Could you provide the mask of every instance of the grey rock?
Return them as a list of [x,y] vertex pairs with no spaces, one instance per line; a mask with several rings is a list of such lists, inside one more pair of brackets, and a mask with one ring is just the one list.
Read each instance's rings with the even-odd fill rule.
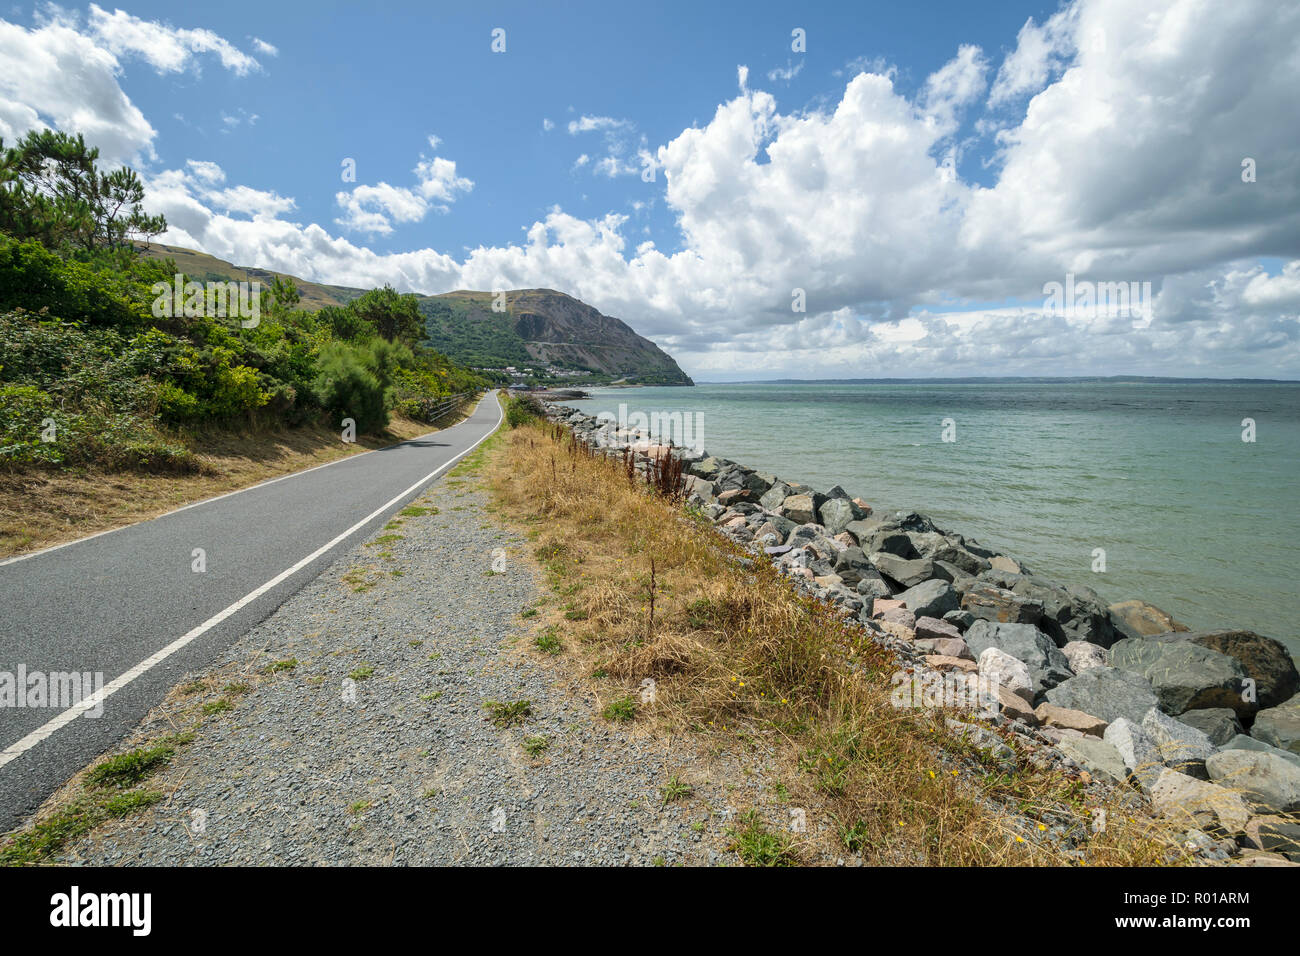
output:
[[1300,691],[1300,674],[1290,653],[1281,642],[1246,630],[1234,629],[1178,631],[1158,635],[1154,639],[1163,642],[1187,642],[1224,654],[1238,661],[1248,677],[1255,681],[1255,691],[1259,708],[1269,708],[1279,705]]
[[968,629],[964,637],[973,654],[979,657],[986,647],[997,647],[1026,664],[1033,680],[1034,699],[1030,702],[1035,704],[1045,691],[1074,676],[1064,655],[1050,637],[1031,625],[998,623],[978,620]]
[[1235,749],[1271,753],[1279,756],[1300,767],[1300,755],[1278,748],[1246,734],[1238,734],[1220,747],[1221,751]]
[[1179,821],[1187,821],[1203,829],[1215,828],[1230,833],[1238,833],[1244,829],[1250,818],[1249,808],[1240,795],[1216,785],[1164,767],[1149,792],[1153,808],[1163,816]]
[[1228,708],[1206,708],[1186,711],[1178,716],[1180,721],[1205,733],[1216,746],[1223,746],[1234,737],[1244,732],[1235,712]]
[[1091,667],[1108,666],[1109,660],[1106,651],[1098,645],[1082,641],[1070,641],[1063,646],[1062,650],[1076,674]]
[[962,608],[978,619],[1000,623],[1035,624],[1043,618],[1043,607],[1039,602],[1016,594],[1010,590],[988,584],[978,584],[981,578],[976,578],[977,586],[966,593],[962,600]]
[[1164,765],[1199,778],[1206,777],[1205,762],[1215,751],[1215,745],[1205,733],[1161,712],[1158,708],[1153,707],[1144,716],[1141,727],[1155,745]]
[[1125,717],[1120,717],[1109,724],[1102,738],[1117,750],[1129,772],[1145,791],[1150,789],[1165,767],[1159,750],[1140,725]]
[[879,572],[903,588],[909,588],[928,580],[934,576],[933,563],[925,559],[903,559],[889,553],[882,552],[870,554],[870,561]]
[[1300,810],[1300,768],[1275,754],[1245,750],[1224,750],[1210,756],[1205,765],[1211,781],[1241,794],[1248,803],[1260,810],[1285,813]]
[[1155,688],[1162,710],[1175,716],[1187,710],[1227,706],[1243,717],[1255,712],[1256,704],[1242,699],[1243,682],[1246,676],[1242,665],[1231,657],[1198,645],[1184,642],[1166,642],[1142,638],[1117,641],[1111,649],[1111,666],[1146,676]]
[[831,535],[837,534],[845,530],[851,522],[859,520],[865,516],[865,512],[847,498],[831,497],[820,506],[818,510],[819,519]]
[[1300,693],[1277,706],[1259,711],[1251,731],[1251,736],[1273,746],[1300,755]]
[[778,480],[760,497],[759,502],[760,506],[767,510],[772,511],[781,506],[787,496],[792,493],[790,484]]
[[1056,748],[1092,773],[1118,783],[1123,783],[1127,778],[1127,769],[1120,754],[1113,745],[1095,737],[1081,737],[1064,736],[1056,744]]
[[959,599],[951,585],[944,581],[931,579],[909,588],[896,596],[918,617],[940,617],[949,611],[957,609]]
[[1095,667],[1086,670],[1048,690],[1044,696],[1050,703],[1091,714],[1111,723],[1122,716],[1138,724],[1150,708],[1157,705],[1158,701],[1151,683],[1142,676],[1110,667]]

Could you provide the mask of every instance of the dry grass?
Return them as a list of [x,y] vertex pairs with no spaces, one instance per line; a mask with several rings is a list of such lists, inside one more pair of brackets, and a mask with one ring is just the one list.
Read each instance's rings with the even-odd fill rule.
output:
[[360,437],[355,444],[342,443],[338,431],[317,426],[243,432],[237,430],[211,431],[198,434],[190,444],[202,464],[198,473],[186,475],[158,475],[87,470],[0,472],[0,558],[36,550],[154,517],[185,505],[274,478],[431,432],[431,426],[395,416],[385,433]]
[[[838,820],[839,846],[792,848],[793,859],[820,860],[855,851],[871,864],[980,865],[1068,864],[1131,865],[1162,863],[1171,841],[1168,827],[1134,810],[1135,800],[1060,773],[1036,770],[1019,750],[1012,768],[951,734],[944,721],[951,711],[899,710],[889,702],[894,661],[855,624],[799,594],[767,562],[741,563],[746,553],[630,475],[621,460],[593,457],[552,425],[531,425],[508,431],[490,454],[488,476],[500,517],[526,528],[554,596],[542,624],[556,629],[566,655],[594,676],[603,709],[635,707],[635,720],[658,731],[693,733],[712,748],[747,747],[768,757],[790,791]],[[639,703],[637,690],[648,677],[655,682],[655,701]],[[1105,810],[1107,827],[1092,833],[1095,810]],[[1065,830],[1068,841],[1048,839]]]

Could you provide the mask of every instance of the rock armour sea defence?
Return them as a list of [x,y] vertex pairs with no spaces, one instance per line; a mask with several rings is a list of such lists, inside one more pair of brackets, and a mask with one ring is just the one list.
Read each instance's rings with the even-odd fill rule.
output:
[[563,406],[548,405],[548,415],[591,448],[619,457],[632,448],[637,468],[648,473],[651,456],[669,453],[682,459],[688,506],[709,519],[717,531],[773,565],[797,587],[837,607],[898,657],[901,671],[979,681],[991,703],[991,723],[1050,746],[1056,766],[1132,787],[1156,812],[1188,825],[1186,844],[1214,861],[1246,854],[1273,862],[1300,861],[1300,675],[1282,643],[1246,630],[1192,631],[1152,604],[1132,600],[1109,605],[1092,589],[1063,586],[1037,576],[1024,562],[936,524],[920,512],[876,515],[866,501],[837,487],[825,492],[696,450],[658,446],[653,438]]

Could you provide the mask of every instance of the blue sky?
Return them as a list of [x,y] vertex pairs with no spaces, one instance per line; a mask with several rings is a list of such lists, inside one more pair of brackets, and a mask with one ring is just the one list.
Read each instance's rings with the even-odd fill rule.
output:
[[[1111,373],[1300,377],[1300,130],[1282,117],[1294,115],[1300,11],[1261,0],[1074,0],[1068,3],[798,4],[266,4],[11,5],[0,17],[0,133],[8,140],[40,124],[83,131],[113,160],[138,167],[173,229],[163,240],[322,281],[434,293],[453,288],[557,287],[630,322],[702,378]],[[1144,310],[1047,310],[1043,291],[1067,279],[1153,290]],[[505,52],[492,51],[495,28],[505,30]],[[342,179],[343,160],[355,160],[355,182]],[[794,29],[804,31],[806,50],[791,49]]]
[[[430,217],[367,244],[385,252],[426,244],[447,252],[518,241],[521,231],[557,204],[576,215],[598,217],[615,208],[633,214],[634,201],[649,206],[636,220],[666,252],[679,249],[682,239],[658,191],[636,177],[607,177],[573,165],[583,153],[598,159],[608,151],[602,131],[569,135],[567,124],[585,115],[615,118],[630,124],[614,134],[630,146],[665,143],[686,127],[707,123],[720,102],[736,92],[736,65],[747,64],[754,76],[800,67],[794,78],[769,83],[784,108],[800,108],[838,97],[851,64],[879,59],[897,65],[899,88],[914,90],[964,42],[996,49],[1010,42],[1027,17],[1051,15],[1055,5],[1038,3],[895,5],[862,5],[845,30],[845,12],[790,3],[544,4],[369,4],[313,3],[310,15],[294,5],[235,3],[177,18],[175,3],[131,3],[132,15],[231,34],[225,23],[256,23],[255,35],[277,46],[278,56],[265,57],[233,35],[230,40],[257,55],[263,70],[243,76],[209,68],[160,82],[146,72],[121,85],[157,127],[159,162],[179,166],[199,151],[223,167],[231,180],[296,198],[299,216],[324,223],[334,218],[341,157],[356,158],[359,182],[405,183],[431,132],[477,186],[449,214]],[[255,127],[229,131],[222,117],[242,115],[257,115]],[[962,163],[962,174],[987,181],[978,152]],[[808,54],[792,53],[792,30],[805,29]],[[506,29],[506,53],[491,51],[491,30]]]

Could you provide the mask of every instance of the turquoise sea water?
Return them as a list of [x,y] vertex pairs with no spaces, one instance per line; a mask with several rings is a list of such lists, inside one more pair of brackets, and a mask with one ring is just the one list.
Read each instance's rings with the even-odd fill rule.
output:
[[[1280,639],[1300,656],[1300,629],[1294,609],[1300,530],[1300,384],[1059,382],[1010,383],[766,384],[599,390],[591,400],[570,403],[588,412],[678,412],[696,414],[707,451],[824,490],[836,484],[866,499],[877,512],[900,509],[926,512],[942,526],[1019,557],[1036,573],[1061,583],[1091,586],[1110,602],[1134,597],[1156,604],[1193,628],[1240,626]],[[1105,549],[1106,571],[1093,572],[1095,548]],[[1255,442],[1243,442],[1243,420],[1256,422]],[[942,441],[945,418],[954,422],[956,441]]]

